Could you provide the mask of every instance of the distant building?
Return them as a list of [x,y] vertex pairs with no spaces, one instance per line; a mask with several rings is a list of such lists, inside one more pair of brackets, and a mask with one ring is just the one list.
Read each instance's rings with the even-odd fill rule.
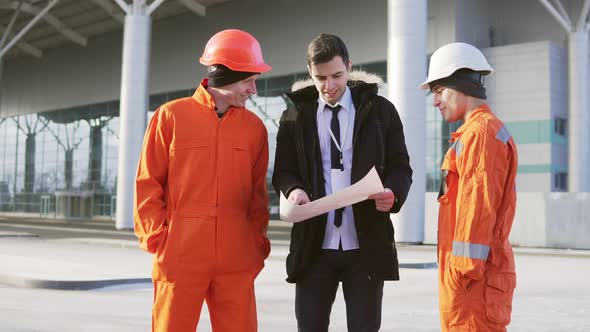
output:
[[[83,203],[90,216],[111,216],[118,205],[117,224],[119,228],[131,228],[130,203],[136,155],[147,119],[160,104],[172,99],[191,95],[206,71],[197,62],[208,37],[224,28],[241,28],[254,34],[261,42],[265,58],[274,68],[258,80],[258,94],[247,104],[268,126],[272,164],[278,120],[287,103],[284,94],[296,80],[307,78],[305,55],[307,43],[320,32],[336,33],[348,44],[354,68],[377,74],[386,82],[380,90],[400,109],[415,171],[413,195],[396,221],[396,235],[402,242],[436,242],[436,196],[439,184],[439,166],[448,146],[449,135],[459,124],[445,125],[426,92],[416,90],[425,76],[428,57],[438,46],[455,41],[469,42],[482,49],[497,72],[486,80],[490,104],[505,122],[519,147],[518,189],[520,193],[513,242],[523,245],[590,248],[590,134],[588,22],[589,0],[538,1],[534,0],[326,0],[322,1],[248,0],[220,0],[166,1],[158,7],[144,7],[136,0],[124,12],[114,0],[94,1],[61,0],[9,49],[2,47],[3,65],[0,94],[0,211],[35,211],[40,205],[41,195]],[[11,32],[13,37],[44,8],[25,2]],[[0,16],[2,27],[8,27],[19,1],[14,1]],[[125,27],[136,34],[124,41]],[[409,49],[424,49],[416,53],[402,52]],[[128,116],[122,121],[121,108]],[[12,200],[9,190],[18,198]]]

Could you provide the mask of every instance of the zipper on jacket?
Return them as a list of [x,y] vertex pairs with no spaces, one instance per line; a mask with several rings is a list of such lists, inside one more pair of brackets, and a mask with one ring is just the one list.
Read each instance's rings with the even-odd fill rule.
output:
[[[313,175],[312,180],[314,185],[310,187],[312,191],[311,196],[319,196],[320,186],[324,187],[324,183],[320,184],[318,180],[318,160],[315,155],[318,153],[319,145],[319,139],[317,117],[317,110],[318,106],[316,103],[312,103],[312,109],[316,109],[316,113],[313,113],[312,123],[314,123],[312,151],[311,158],[312,156]],[[319,163],[322,169],[322,175],[323,173],[323,166],[321,156],[321,151],[320,154]]]
[[[312,173],[310,180],[310,175],[307,171],[307,176],[302,179],[305,185],[308,190],[306,193],[308,194],[310,201],[314,199],[317,182],[317,174],[315,162],[315,141],[317,133],[317,125],[316,123],[313,136],[314,142],[311,148]],[[306,163],[309,163],[309,159],[305,155],[304,145],[305,141],[303,138],[303,129],[300,124],[299,127],[296,123],[293,128],[296,133],[300,133],[302,155],[307,158]],[[294,106],[300,116],[304,116],[304,107],[294,103]],[[314,123],[312,118],[312,124]],[[295,143],[295,144],[297,148],[297,143]],[[312,107],[313,109],[313,102]]]
[[[215,161],[216,175],[216,210],[220,208],[219,207],[219,186],[220,182],[219,177],[219,164],[220,152],[221,132],[221,128],[224,121],[228,116],[230,114],[224,114],[220,119],[215,111],[213,116],[215,116],[217,121],[216,136],[216,157]],[[219,232],[220,223],[219,222],[219,215],[216,211],[215,234],[214,259],[214,270],[216,267],[218,262],[217,261],[218,246],[220,245]],[[229,112],[229,108],[226,112]]]
[[381,121],[377,121],[376,125],[376,129],[377,133],[379,154],[378,159],[378,165],[376,165],[378,170],[378,173],[383,175],[384,174],[385,164],[385,146],[384,148],[385,141],[383,135],[382,125]]
[[229,115],[230,109],[227,109],[224,115],[220,118],[218,118],[218,116],[216,112],[214,112],[214,116],[215,116],[217,120],[216,145],[216,165],[215,163],[216,171],[216,180],[217,184],[216,195],[216,207],[220,206],[219,205],[219,164],[220,148],[220,144],[221,128],[225,120]]
[[[311,186],[308,184],[311,190],[310,194],[312,197],[315,196],[315,191],[319,190],[318,186],[319,186],[317,174],[317,164],[315,156],[316,154],[316,142],[319,138],[317,136],[317,123],[314,130],[312,149],[312,155],[313,174],[312,178],[315,186]],[[313,200],[312,199],[310,196],[310,200]]]
[[[217,118],[216,139],[216,157],[215,161],[216,173],[216,208],[220,207],[219,206],[219,173],[218,175],[219,167],[218,169],[219,162],[220,146],[219,146],[221,131],[221,126],[223,119],[225,115],[221,118]],[[216,113],[215,116],[217,116]]]

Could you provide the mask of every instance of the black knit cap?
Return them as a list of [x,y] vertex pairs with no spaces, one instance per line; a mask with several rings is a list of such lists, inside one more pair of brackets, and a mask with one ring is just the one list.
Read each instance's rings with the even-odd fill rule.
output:
[[437,85],[442,86],[456,90],[470,96],[482,99],[487,99],[486,92],[483,81],[483,75],[479,72],[464,68],[456,71],[448,77],[437,80],[430,83],[430,87],[433,87]]
[[242,80],[259,73],[247,72],[235,71],[223,65],[219,64],[215,64],[207,68],[208,72],[208,86],[215,87],[220,87],[234,83]]

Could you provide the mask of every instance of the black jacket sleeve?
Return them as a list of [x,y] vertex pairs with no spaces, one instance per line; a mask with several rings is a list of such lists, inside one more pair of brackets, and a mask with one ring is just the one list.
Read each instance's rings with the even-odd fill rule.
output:
[[301,188],[309,194],[309,188],[306,188],[301,178],[297,157],[295,131],[295,115],[293,110],[285,110],[281,117],[277,136],[275,160],[272,181],[273,186],[278,196],[280,196],[281,191],[287,198],[291,191],[297,188]]
[[390,212],[395,213],[399,212],[408,195],[409,190],[412,182],[412,170],[410,166],[410,158],[406,147],[403,126],[399,115],[394,105],[384,98],[380,98],[381,102],[379,103],[389,117],[389,125],[385,134],[386,158],[383,183],[384,187],[391,189],[395,195],[395,201]]

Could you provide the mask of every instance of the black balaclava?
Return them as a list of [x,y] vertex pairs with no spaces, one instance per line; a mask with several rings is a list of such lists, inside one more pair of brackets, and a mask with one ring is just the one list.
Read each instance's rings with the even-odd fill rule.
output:
[[437,85],[443,86],[449,88],[459,91],[470,96],[482,99],[487,99],[486,92],[483,82],[483,75],[479,72],[474,71],[470,69],[463,68],[456,71],[448,77],[437,80],[430,83],[430,87]]
[[207,68],[208,72],[208,86],[213,87],[220,87],[234,83],[240,81],[258,73],[248,72],[235,71],[223,65],[219,64],[215,64]]

